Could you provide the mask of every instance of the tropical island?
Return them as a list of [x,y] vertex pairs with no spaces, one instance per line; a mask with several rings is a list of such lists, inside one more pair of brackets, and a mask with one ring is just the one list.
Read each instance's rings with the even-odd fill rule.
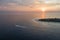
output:
[[50,22],[60,22],[60,18],[47,18],[43,19],[39,19],[38,21]]

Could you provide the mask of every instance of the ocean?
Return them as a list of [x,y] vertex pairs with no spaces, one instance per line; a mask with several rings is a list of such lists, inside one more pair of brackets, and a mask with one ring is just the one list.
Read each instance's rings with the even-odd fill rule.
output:
[[[40,12],[0,12],[0,39],[3,40],[60,40],[60,23],[52,22],[43,22],[37,21],[34,19],[38,19],[37,20],[41,18],[41,14],[43,13]],[[55,18],[59,18],[60,16],[60,12],[47,12],[49,13],[45,13],[45,18],[53,18],[51,17]]]

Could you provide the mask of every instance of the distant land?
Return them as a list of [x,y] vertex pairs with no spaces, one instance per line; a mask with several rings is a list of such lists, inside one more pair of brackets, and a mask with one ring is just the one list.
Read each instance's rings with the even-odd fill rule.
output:
[[44,19],[38,19],[38,21],[49,22],[60,22],[60,18],[48,18]]

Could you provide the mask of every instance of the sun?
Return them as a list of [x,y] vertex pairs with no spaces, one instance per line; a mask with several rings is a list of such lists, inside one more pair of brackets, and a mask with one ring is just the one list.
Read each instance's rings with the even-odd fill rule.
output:
[[46,11],[46,8],[41,8],[41,9],[43,12]]

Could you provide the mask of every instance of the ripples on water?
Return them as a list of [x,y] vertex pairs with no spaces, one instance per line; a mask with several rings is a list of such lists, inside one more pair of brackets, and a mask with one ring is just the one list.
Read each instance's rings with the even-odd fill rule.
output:
[[0,39],[5,39],[10,40],[8,39],[15,40],[60,40],[60,23],[44,22],[41,22],[36,20],[37,17],[37,19],[41,17],[39,16],[42,14],[38,13],[14,13],[12,16],[12,12],[11,14],[1,14],[0,17],[0,36],[1,34]]

